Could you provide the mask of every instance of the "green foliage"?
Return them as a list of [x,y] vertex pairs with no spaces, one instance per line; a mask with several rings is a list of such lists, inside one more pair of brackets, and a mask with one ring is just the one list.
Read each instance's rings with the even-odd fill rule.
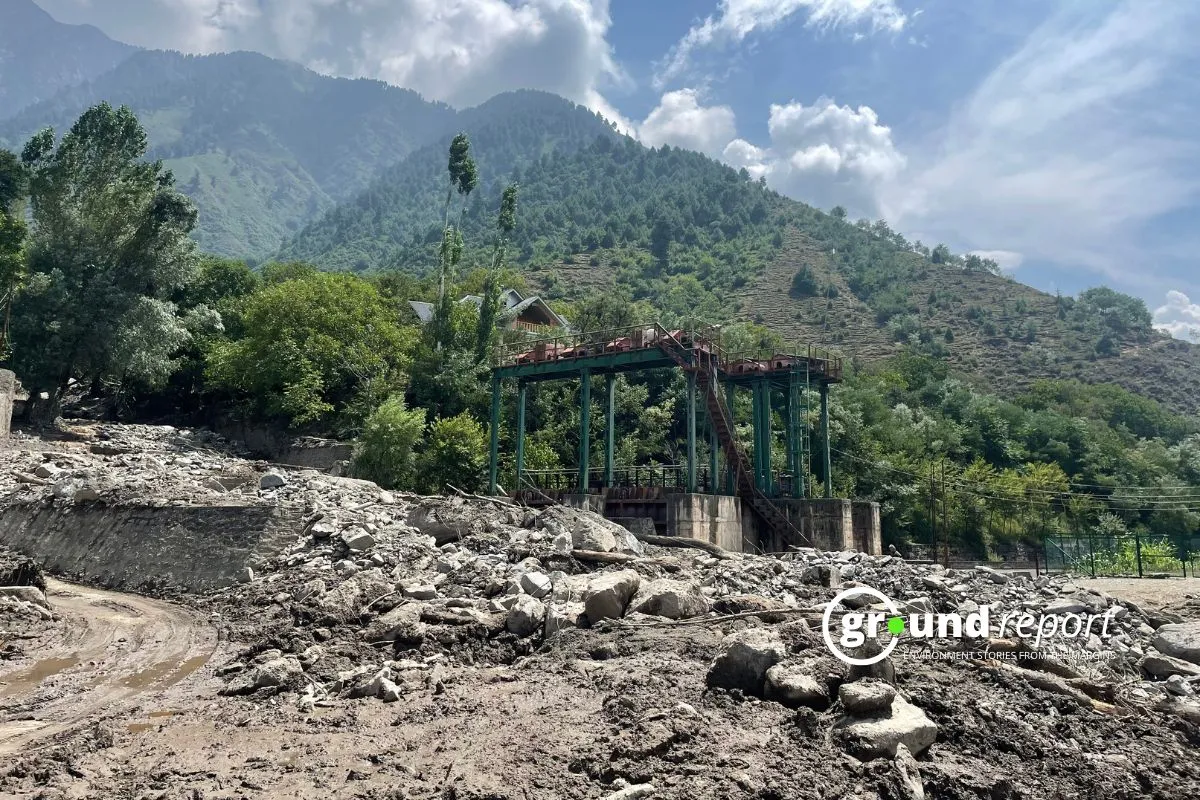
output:
[[385,488],[410,488],[414,483],[415,449],[422,440],[426,422],[426,412],[421,409],[407,409],[402,396],[397,395],[386,399],[366,420],[354,448],[352,470],[355,477],[372,481]]
[[465,412],[454,416],[437,420],[430,428],[425,447],[418,457],[418,486],[420,490],[429,493],[443,493],[449,485],[470,492],[482,490],[486,475],[488,446],[484,429],[473,417]]
[[796,273],[792,281],[790,292],[790,296],[796,299],[801,299],[817,295],[820,291],[820,286],[810,267],[806,265],[800,268]]
[[208,375],[213,385],[244,398],[251,413],[297,425],[321,421],[355,426],[380,399],[393,393],[402,379],[415,339],[414,331],[400,327],[393,309],[368,282],[350,276],[320,273],[268,285],[246,299],[241,311],[242,338],[215,342],[208,355]]
[[194,245],[188,237],[197,217],[189,201],[173,190],[173,178],[159,162],[145,162],[146,133],[130,110],[101,104],[84,113],[59,143],[50,128],[36,135],[26,146],[21,157],[28,170],[33,227],[28,250],[30,282],[13,306],[13,365],[33,394],[48,392],[52,414],[72,378],[90,383],[106,380],[122,385],[129,381],[158,382],[172,370],[171,350],[189,338],[169,298],[193,277],[196,267]]

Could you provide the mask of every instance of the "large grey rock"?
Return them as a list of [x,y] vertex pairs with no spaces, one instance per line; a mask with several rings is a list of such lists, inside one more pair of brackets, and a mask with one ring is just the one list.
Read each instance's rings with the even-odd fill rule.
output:
[[1200,664],[1200,621],[1194,621],[1163,625],[1159,627],[1152,642],[1153,646],[1161,653],[1196,664]]
[[519,595],[514,601],[506,616],[505,624],[508,631],[520,637],[530,636],[542,629],[546,615],[546,609],[542,602],[529,595]]
[[656,579],[642,586],[632,602],[632,607],[635,612],[675,619],[683,619],[702,615],[708,612],[709,602],[697,585],[669,579]]
[[421,621],[421,614],[424,604],[414,603],[396,607],[372,621],[368,629],[367,637],[370,642],[394,642],[399,649],[414,649],[420,646],[424,639],[426,627]]
[[834,737],[852,755],[861,760],[894,757],[901,743],[914,755],[922,753],[937,739],[938,727],[918,708],[897,695],[892,702],[888,713],[864,718],[844,717],[833,726]]
[[46,597],[42,590],[35,586],[4,586],[0,588],[0,596],[11,597],[48,609],[49,605]]
[[553,587],[553,583],[549,576],[541,572],[534,571],[522,574],[520,578],[520,587],[527,594],[535,598],[540,599],[551,593]]
[[1147,654],[1140,660],[1139,666],[1144,674],[1159,680],[1164,680],[1174,675],[1179,675],[1187,677],[1200,676],[1200,666],[1174,657],[1152,652]]
[[357,526],[351,526],[341,532],[341,539],[350,551],[355,552],[364,552],[371,549],[375,546],[375,539],[368,531],[361,527]]
[[577,627],[579,617],[584,613],[584,605],[580,603],[569,602],[558,604],[552,604],[547,608],[543,632],[544,637],[548,638],[566,629]]
[[766,673],[770,668],[784,659],[786,655],[786,647],[776,632],[765,628],[749,628],[726,637],[721,644],[721,651],[711,664],[706,679],[707,685],[716,688],[737,689],[750,694],[762,696]]
[[276,687],[287,686],[292,680],[303,672],[302,666],[296,658],[289,656],[269,660],[258,666],[253,677],[253,688]]
[[640,576],[634,570],[622,570],[601,574],[590,580],[584,597],[585,611],[589,621],[593,623],[606,618],[621,618],[640,585]]
[[773,700],[792,708],[803,706],[823,711],[829,704],[829,695],[825,683],[814,678],[807,669],[798,665],[781,663],[770,667],[765,674],[764,694],[766,699]]
[[858,716],[868,716],[880,714],[890,707],[897,694],[895,687],[883,681],[872,679],[866,679],[844,684],[839,689],[839,698],[847,714]]
[[279,488],[287,484],[287,478],[283,475],[277,472],[269,472],[260,477],[259,483],[260,489],[274,489]]

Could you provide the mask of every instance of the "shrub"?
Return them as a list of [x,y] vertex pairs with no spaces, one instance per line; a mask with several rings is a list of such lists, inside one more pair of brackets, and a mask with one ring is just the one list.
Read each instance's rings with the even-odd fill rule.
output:
[[430,428],[425,449],[418,457],[418,485],[422,492],[439,493],[445,491],[447,485],[472,492],[481,490],[484,479],[488,445],[483,427],[465,412],[453,417],[440,419]]
[[379,406],[366,420],[363,431],[356,444],[352,464],[352,471],[355,477],[373,481],[386,488],[406,488],[413,484],[414,448],[421,440],[426,420],[425,409],[407,409],[402,397],[393,396]]

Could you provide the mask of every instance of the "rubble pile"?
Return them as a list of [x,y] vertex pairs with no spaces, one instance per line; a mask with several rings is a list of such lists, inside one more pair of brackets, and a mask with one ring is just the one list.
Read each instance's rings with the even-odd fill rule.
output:
[[40,569],[30,559],[0,547],[0,662],[15,660],[23,654],[23,642],[41,632],[55,617],[45,593],[46,585]]
[[[783,556],[726,553],[706,543],[647,541],[594,514],[564,507],[536,510],[482,497],[427,498],[382,490],[372,483],[241,460],[216,440],[193,432],[104,425],[103,436],[85,447],[54,453],[15,451],[0,487],[12,503],[38,498],[64,503],[131,498],[169,503],[235,496],[249,503],[291,503],[303,508],[303,528],[288,550],[254,564],[240,584],[188,599],[236,645],[233,655],[213,664],[227,703],[281,720],[306,717],[319,726],[322,709],[394,709],[402,726],[410,709],[425,709],[469,686],[481,696],[498,683],[523,680],[603,697],[599,719],[607,734],[572,742],[565,775],[545,784],[545,795],[566,797],[851,796],[882,798],[1075,796],[1187,796],[1200,786],[1200,765],[1183,755],[1200,745],[1200,623],[1195,615],[1153,609],[1083,586],[1071,578],[913,564],[897,556],[797,549]],[[823,640],[822,624],[834,596],[854,586],[877,589],[904,615],[991,612],[991,629],[978,635],[922,639],[903,632],[892,655],[867,666],[838,661]],[[998,627],[1004,614],[1092,614],[1095,631],[1072,639]],[[935,655],[982,651],[1034,656],[1010,661],[938,659]],[[870,597],[859,595],[829,613],[879,610]],[[591,780],[607,794],[567,791],[579,779]],[[732,751],[763,753],[757,774]]]

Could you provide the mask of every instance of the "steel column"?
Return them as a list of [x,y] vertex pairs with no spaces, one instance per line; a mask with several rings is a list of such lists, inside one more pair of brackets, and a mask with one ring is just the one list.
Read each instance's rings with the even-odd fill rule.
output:
[[[725,384],[726,404],[729,414],[730,430],[730,436],[736,437],[736,385],[730,381]],[[726,493],[731,496],[736,495],[735,476],[734,471],[736,467],[735,462],[726,456],[725,475]]]
[[709,474],[710,493],[716,495],[720,493],[719,486],[719,445],[716,426],[710,414],[708,419],[710,455]]
[[829,385],[822,382],[819,387],[822,447],[823,453],[823,466],[824,494],[825,498],[832,498],[831,448],[829,426]]
[[615,460],[615,388],[616,376],[613,372],[606,375],[606,438],[604,484],[608,489],[614,485]]
[[579,476],[579,490],[581,494],[587,494],[590,486],[590,422],[591,400],[591,374],[589,369],[581,370],[580,423],[579,462],[578,466]]
[[697,373],[688,371],[687,376],[687,473],[686,477],[687,491],[694,494],[697,490],[697,411],[696,407]]
[[521,380],[518,384],[517,411],[516,452],[516,482],[515,491],[520,491],[522,484],[525,450],[526,412],[527,384]]
[[498,494],[498,457],[500,413],[500,379],[498,373],[493,373],[492,384],[490,438],[489,461],[489,495],[494,496]]
[[761,382],[762,387],[763,421],[763,491],[769,495],[773,494],[772,465],[772,449],[773,443],[772,420],[772,388],[770,382],[764,378]]

